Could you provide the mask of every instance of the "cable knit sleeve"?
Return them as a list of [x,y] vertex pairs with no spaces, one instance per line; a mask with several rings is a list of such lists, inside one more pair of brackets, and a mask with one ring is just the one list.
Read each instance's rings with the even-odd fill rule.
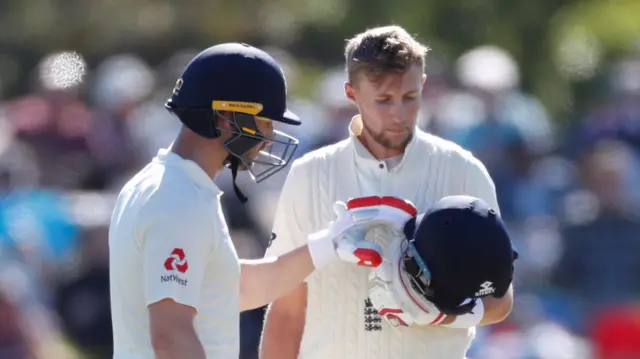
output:
[[466,160],[465,172],[464,176],[465,180],[464,185],[464,190],[466,195],[477,197],[483,200],[492,208],[499,213],[500,213],[496,192],[495,185],[485,166],[481,161],[469,154],[469,156]]

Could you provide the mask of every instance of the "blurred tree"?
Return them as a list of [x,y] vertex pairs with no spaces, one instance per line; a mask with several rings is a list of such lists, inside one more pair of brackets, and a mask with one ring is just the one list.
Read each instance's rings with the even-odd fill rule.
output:
[[[493,44],[504,48],[514,55],[521,68],[524,89],[538,95],[554,115],[571,110],[576,100],[571,97],[573,84],[592,78],[600,69],[601,60],[616,57],[631,50],[640,32],[640,3],[636,0],[544,0],[532,1],[486,0],[397,0],[393,2],[378,0],[217,0],[213,1],[193,0],[186,2],[163,0],[3,0],[0,4],[0,56],[9,52],[18,59],[20,79],[46,53],[56,50],[75,50],[87,57],[90,66],[108,54],[134,50],[152,64],[157,63],[179,49],[187,47],[200,48],[224,41],[245,41],[261,46],[267,44],[281,46],[291,51],[310,66],[329,66],[341,63],[344,40],[368,27],[393,23],[400,24],[416,34],[444,59],[450,62],[471,47],[483,44]],[[5,80],[5,93],[10,95],[27,90],[24,84]],[[0,75],[17,72],[6,70],[11,62],[0,61]]]

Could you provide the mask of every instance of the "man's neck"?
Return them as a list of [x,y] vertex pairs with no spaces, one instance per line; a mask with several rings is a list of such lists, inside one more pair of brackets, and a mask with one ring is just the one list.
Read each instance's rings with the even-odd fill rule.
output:
[[169,149],[171,151],[177,154],[184,159],[193,161],[198,165],[213,179],[224,169],[224,162],[228,155],[227,151],[220,145],[219,141],[207,140],[183,128],[174,142]]

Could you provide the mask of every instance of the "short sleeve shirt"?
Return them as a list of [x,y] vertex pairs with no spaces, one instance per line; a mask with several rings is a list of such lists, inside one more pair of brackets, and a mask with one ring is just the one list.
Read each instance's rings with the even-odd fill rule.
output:
[[112,217],[109,234],[111,300],[114,335],[114,359],[154,358],[150,340],[148,306],[164,299],[170,299],[196,309],[195,328],[209,358],[237,358],[239,349],[239,288],[240,266],[236,252],[228,232],[226,223],[220,204],[221,191],[198,165],[166,150],[161,150],[155,158],[126,184],[120,193]]

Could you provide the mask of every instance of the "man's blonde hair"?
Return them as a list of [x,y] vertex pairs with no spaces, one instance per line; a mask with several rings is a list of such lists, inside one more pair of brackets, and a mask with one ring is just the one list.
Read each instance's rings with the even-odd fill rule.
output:
[[413,65],[417,65],[424,70],[426,56],[429,48],[419,42],[404,29],[396,25],[370,28],[348,40],[345,49],[346,69],[349,81],[353,83],[361,73],[372,81],[376,81],[380,76],[396,73],[404,73]]

